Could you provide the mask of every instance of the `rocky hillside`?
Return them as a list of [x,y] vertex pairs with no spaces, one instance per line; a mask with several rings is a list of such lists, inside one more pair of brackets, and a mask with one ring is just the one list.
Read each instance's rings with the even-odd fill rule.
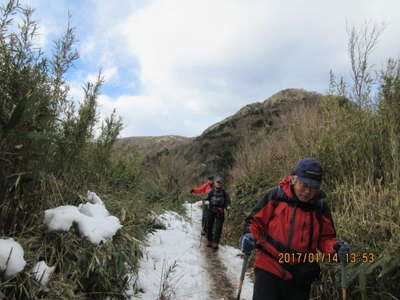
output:
[[281,121],[281,116],[287,112],[295,110],[301,105],[314,105],[323,97],[319,93],[296,89],[287,89],[281,91],[262,102],[258,102],[247,105],[231,116],[207,128],[200,136],[193,138],[188,138],[176,136],[148,137],[132,137],[119,140],[117,146],[123,148],[134,147],[148,156],[149,160],[154,160],[163,155],[174,153],[185,159],[187,166],[195,170],[192,176],[204,176],[210,173],[217,173],[224,176],[231,165],[233,161],[233,153],[236,146],[240,143],[241,139],[247,136],[261,136],[273,130]]

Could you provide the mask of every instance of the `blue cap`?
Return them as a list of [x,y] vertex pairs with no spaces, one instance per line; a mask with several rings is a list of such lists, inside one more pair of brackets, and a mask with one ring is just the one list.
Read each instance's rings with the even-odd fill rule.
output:
[[312,158],[305,158],[302,160],[298,161],[294,170],[294,174],[296,175],[298,180],[307,184],[318,185],[320,185],[322,181],[323,170],[319,162],[316,160]]

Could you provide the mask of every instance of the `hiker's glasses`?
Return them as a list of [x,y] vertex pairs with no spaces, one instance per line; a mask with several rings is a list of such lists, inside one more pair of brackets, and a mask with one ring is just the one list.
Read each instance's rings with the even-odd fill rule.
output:
[[320,186],[318,185],[316,185],[304,183],[300,181],[298,181],[298,183],[300,187],[300,188],[305,190],[307,189],[311,191],[312,192],[318,192],[320,190]]

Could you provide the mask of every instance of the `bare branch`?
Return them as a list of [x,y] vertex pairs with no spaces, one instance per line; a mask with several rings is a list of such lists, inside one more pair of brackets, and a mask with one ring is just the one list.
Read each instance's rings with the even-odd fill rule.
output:
[[369,65],[369,59],[373,51],[376,46],[381,35],[385,28],[384,24],[380,25],[367,21],[359,28],[353,25],[350,28],[347,24],[348,40],[348,51],[351,64],[351,69],[353,84],[350,97],[359,104],[363,106],[367,104],[374,81],[371,71],[373,65]]

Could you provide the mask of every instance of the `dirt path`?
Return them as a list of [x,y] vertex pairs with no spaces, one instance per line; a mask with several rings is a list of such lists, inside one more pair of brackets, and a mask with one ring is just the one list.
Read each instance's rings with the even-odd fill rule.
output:
[[214,250],[207,248],[203,244],[202,252],[205,257],[205,260],[207,264],[206,269],[209,275],[211,288],[210,293],[210,298],[215,299],[234,300],[235,289],[233,285],[227,275],[227,270],[224,264],[222,263],[220,258]]
[[[221,300],[235,300],[235,294],[237,290],[231,281],[228,275],[228,271],[225,265],[221,260],[221,255],[217,252],[221,250],[216,251],[211,248],[206,247],[207,240],[206,237],[202,237],[201,249],[200,250],[204,258],[206,264],[205,268],[208,274],[210,285],[210,291],[209,293],[210,299]],[[201,223],[201,216],[200,219],[195,220],[196,224],[195,227],[200,237]]]

